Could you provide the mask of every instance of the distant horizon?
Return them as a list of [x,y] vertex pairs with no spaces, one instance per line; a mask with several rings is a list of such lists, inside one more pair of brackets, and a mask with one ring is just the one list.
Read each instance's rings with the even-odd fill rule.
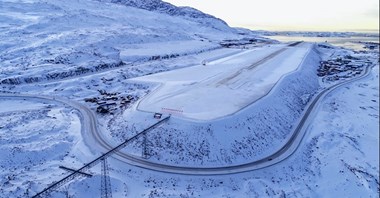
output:
[[303,32],[346,32],[365,33],[380,33],[380,29],[363,29],[359,28],[353,29],[346,29],[344,28],[340,29],[322,28],[320,29],[307,27],[303,28],[297,27],[288,26],[290,27],[282,26],[255,26],[248,24],[230,24],[227,22],[229,26],[239,28],[245,28],[256,31],[264,30],[265,31],[270,31],[279,32],[284,31]]
[[289,0],[285,2],[279,2],[274,0],[262,1],[249,1],[237,0],[233,2],[226,0],[221,0],[216,3],[210,0],[163,0],[177,6],[187,6],[195,8],[201,11],[212,15],[225,21],[229,26],[246,28],[252,30],[281,31],[327,32],[344,32],[379,33],[379,4],[378,0],[364,0],[360,2],[356,1],[338,0],[323,0],[306,2],[302,0]]
[[231,27],[236,28],[245,28],[254,31],[261,31],[280,32],[334,32],[345,33],[349,32],[358,33],[379,34],[380,34],[380,29],[352,29],[328,30],[309,29],[302,29],[284,28],[278,28],[262,27],[258,27],[240,26],[231,26],[230,24]]

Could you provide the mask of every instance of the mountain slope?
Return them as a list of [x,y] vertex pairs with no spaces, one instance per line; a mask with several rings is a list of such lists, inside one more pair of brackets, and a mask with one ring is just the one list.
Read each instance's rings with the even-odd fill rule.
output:
[[227,25],[227,23],[220,19],[190,7],[177,7],[169,3],[158,0],[144,0],[146,1],[138,0],[99,0],[99,1],[115,3],[124,5],[134,7],[151,11],[155,11],[161,13],[168,14],[172,16],[180,16],[189,20],[198,22],[198,23],[221,30],[226,31],[233,32],[234,30]]
[[60,78],[117,67],[138,61],[145,61],[155,57],[175,57],[207,51],[221,47],[220,42],[226,39],[238,39],[243,37],[234,29],[229,27],[222,21],[213,17],[190,8],[177,8],[170,4],[155,0],[147,1],[125,1],[129,6],[100,1],[88,0],[69,0],[65,1],[53,0],[49,1],[43,0],[27,0],[21,1],[8,0],[0,2],[0,62],[2,66],[0,76],[0,83],[15,84]]

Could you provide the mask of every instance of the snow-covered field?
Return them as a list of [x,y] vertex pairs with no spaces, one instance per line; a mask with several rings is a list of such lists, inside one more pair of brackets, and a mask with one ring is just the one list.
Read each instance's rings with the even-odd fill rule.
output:
[[[1,2],[0,25],[0,38],[7,38],[0,41],[0,58],[2,65],[2,70],[0,74],[1,83],[19,83],[52,80],[91,73],[117,67],[129,66],[138,61],[143,61],[160,58],[169,58],[191,54],[195,54],[213,49],[220,48],[219,42],[225,39],[246,37],[237,35],[235,30],[217,21],[209,26],[202,25],[191,19],[138,9],[134,7],[88,0],[48,1],[39,0],[31,1],[14,1],[9,0]],[[45,73],[40,73],[42,68]]]
[[[377,197],[379,193],[379,121],[379,74],[379,68],[377,64],[374,68],[369,77],[354,83],[349,84],[329,94],[322,102],[306,133],[304,140],[292,156],[280,163],[263,169],[245,173],[221,176],[184,176],[173,174],[166,174],[144,170],[128,169],[123,170],[131,179],[128,195],[135,197],[323,197],[327,195],[337,197]],[[140,178],[141,174],[145,175],[144,179]]]
[[36,100],[27,100],[9,97],[11,98],[0,98],[0,165],[1,169],[0,174],[0,182],[1,186],[0,197],[29,197],[34,194],[35,187],[42,185],[46,185],[54,179],[63,175],[64,171],[58,168],[59,165],[77,166],[82,161],[78,157],[82,158],[89,154],[88,149],[83,144],[81,133],[80,119],[73,109],[57,104]]
[[[224,117],[232,114],[240,110],[267,94],[282,76],[297,69],[312,46],[311,44],[302,44],[301,46],[289,47],[282,45],[276,45],[245,51],[240,54],[223,59],[207,63],[206,65],[202,65],[136,78],[139,80],[160,83],[160,87],[151,94],[143,99],[138,106],[138,110],[150,112],[170,112],[170,110],[179,111],[181,116],[197,120],[209,120]],[[284,52],[272,59],[270,55],[280,51]],[[266,58],[265,65],[263,59]]]
[[[379,144],[378,103],[379,79],[377,66],[368,78],[351,84],[330,94],[321,104],[319,111],[312,122],[304,140],[293,156],[282,162],[273,166],[252,172],[222,176],[185,176],[166,174],[133,168],[117,161],[112,162],[114,166],[110,173],[117,184],[117,178],[126,182],[126,195],[133,197],[285,197],[318,197],[327,195],[349,197],[377,197],[379,192],[379,182],[378,177],[379,167],[378,148]],[[130,178],[126,181],[121,178],[122,176]]]
[[[294,154],[280,163],[258,170],[235,174],[214,176],[183,175],[158,172],[131,165],[112,157],[107,159],[113,197],[326,197],[377,197],[379,193],[379,74],[378,49],[356,52],[330,46],[305,43],[291,47],[258,37],[251,31],[231,28],[221,21],[188,8],[176,9],[157,0],[145,1],[133,0],[135,6],[111,3],[107,0],[96,1],[88,0],[49,1],[41,0],[8,0],[0,2],[0,92],[50,96],[53,100],[28,97],[0,97],[0,197],[30,197],[69,173],[58,166],[79,168],[104,152],[97,142],[87,139],[92,134],[83,134],[88,124],[79,111],[54,99],[56,97],[79,102],[95,113],[101,137],[112,145],[116,145],[157,121],[152,112],[164,111],[164,115],[179,110],[169,121],[121,150],[154,163],[190,167],[220,167],[247,163],[269,155],[283,146],[312,96],[322,89],[351,78],[366,65],[375,65],[369,77],[334,90],[322,101],[309,126],[305,137]],[[101,169],[99,164],[87,171],[94,177],[78,177],[52,193],[50,197],[99,197],[101,193]],[[355,69],[340,70],[318,77],[319,60],[340,62],[347,57],[354,61],[343,65],[364,63]],[[112,106],[107,113],[96,113],[103,104]],[[340,72],[336,81],[334,72]],[[272,53],[276,54],[266,59]]]
[[334,197],[375,197],[379,196],[380,187],[379,178],[379,68],[378,64],[372,71],[370,76],[364,80],[359,81],[346,86],[330,94],[322,104],[310,128],[304,144],[308,149],[302,149],[302,146],[299,150],[306,152],[305,155],[310,154],[309,158],[315,167],[312,171],[318,176],[314,181],[316,196],[322,196],[328,194]]
[[[147,134],[146,156],[151,161],[174,165],[195,167],[199,166],[212,167],[241,164],[259,159],[271,154],[281,147],[289,137],[291,131],[310,97],[317,91],[319,84],[316,75],[316,69],[320,59],[316,51],[312,49],[296,72],[285,74],[275,86],[264,98],[250,105],[233,115],[210,121],[195,121],[184,118],[172,111],[173,116],[167,124]],[[120,141],[140,130],[142,126],[149,126],[147,120],[152,120],[153,114],[139,111],[135,112],[133,108],[124,112],[122,116],[115,118],[109,127],[110,137],[115,137]],[[142,151],[142,139],[132,147],[127,147],[131,153],[141,156]],[[206,100],[201,105],[212,105],[216,101]],[[182,73],[182,69],[168,73],[174,75],[178,71]],[[295,66],[287,68],[295,68],[299,67],[299,61]],[[197,66],[200,70],[204,70],[204,66]],[[236,92],[244,91],[244,88],[235,90]],[[242,79],[249,79],[243,75]],[[206,71],[202,76],[207,76]],[[255,86],[249,87],[255,90]],[[222,98],[217,100],[223,102]],[[271,66],[270,62],[266,65]],[[231,58],[231,62],[235,59]]]

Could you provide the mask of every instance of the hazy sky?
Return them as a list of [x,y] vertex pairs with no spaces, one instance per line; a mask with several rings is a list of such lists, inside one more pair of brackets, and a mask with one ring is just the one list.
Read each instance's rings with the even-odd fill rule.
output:
[[379,0],[163,0],[178,6],[190,6],[198,9],[202,11],[213,15],[226,21],[231,26],[246,27],[252,29],[281,30],[338,31],[342,31],[379,30]]

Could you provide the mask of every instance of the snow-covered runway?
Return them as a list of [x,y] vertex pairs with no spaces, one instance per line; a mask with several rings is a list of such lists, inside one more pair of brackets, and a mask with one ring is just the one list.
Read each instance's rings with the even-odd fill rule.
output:
[[211,120],[233,114],[238,111],[266,95],[281,78],[286,74],[296,70],[310,50],[312,44],[304,43],[296,46],[288,46],[283,44],[268,46],[247,51],[211,62],[204,66],[200,65],[182,69],[145,76],[134,79],[135,80],[160,83],[162,85],[138,104],[138,110],[150,112],[164,112],[171,111],[175,114],[179,114],[184,117],[199,120]]

